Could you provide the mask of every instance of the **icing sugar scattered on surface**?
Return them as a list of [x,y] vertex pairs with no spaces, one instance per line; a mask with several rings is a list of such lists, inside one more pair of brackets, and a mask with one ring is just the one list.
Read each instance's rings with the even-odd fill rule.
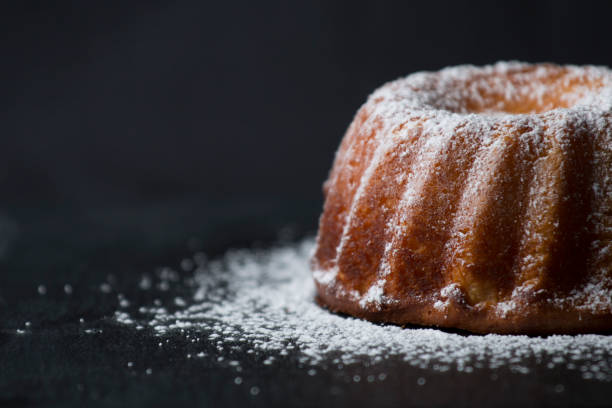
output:
[[[533,369],[565,369],[575,371],[585,379],[612,381],[612,336],[594,335],[535,337],[499,335],[462,335],[433,329],[378,325],[365,321],[333,314],[317,305],[314,300],[314,289],[309,262],[315,241],[307,239],[300,243],[267,250],[232,250],[223,258],[198,267],[194,272],[195,292],[191,299],[183,298],[183,302],[173,302],[174,312],[161,305],[142,306],[132,315],[121,310],[114,318],[122,324],[147,326],[162,338],[178,331],[190,332],[193,339],[204,339],[221,350],[239,350],[248,354],[263,354],[266,358],[262,364],[271,365],[283,360],[289,351],[297,354],[300,363],[313,366],[358,364],[373,367],[389,359],[420,368],[440,372],[453,370],[468,373],[478,370],[493,370],[504,367],[516,373],[528,373]],[[182,284],[162,277],[163,281],[176,285]],[[455,288],[447,287],[449,295]],[[237,356],[234,364],[241,364]]]

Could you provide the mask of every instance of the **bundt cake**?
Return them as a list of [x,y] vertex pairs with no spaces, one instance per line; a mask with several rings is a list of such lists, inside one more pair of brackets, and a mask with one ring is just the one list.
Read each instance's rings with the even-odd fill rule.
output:
[[434,72],[419,72],[389,83],[375,91],[357,113],[337,151],[333,167],[323,189],[326,197],[312,262],[318,302],[334,311],[375,321],[445,327],[484,333],[519,333],[538,334],[612,331],[612,71],[604,67],[502,62],[487,67],[457,66]]

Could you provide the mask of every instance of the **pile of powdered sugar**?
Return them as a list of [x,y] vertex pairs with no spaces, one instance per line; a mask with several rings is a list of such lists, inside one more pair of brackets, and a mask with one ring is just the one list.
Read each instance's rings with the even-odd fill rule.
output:
[[[163,339],[181,331],[191,333],[194,339],[212,344],[220,351],[237,349],[244,353],[266,356],[262,364],[271,365],[297,354],[300,363],[309,366],[360,364],[375,366],[389,359],[403,364],[439,372],[454,370],[467,373],[477,370],[494,370],[504,367],[516,373],[528,373],[536,367],[541,369],[561,368],[578,372],[585,379],[612,381],[612,336],[594,335],[536,337],[497,335],[462,335],[434,329],[414,328],[375,324],[361,320],[333,314],[317,305],[314,300],[314,289],[309,263],[314,241],[307,239],[299,243],[266,250],[232,250],[219,260],[208,262],[200,255],[182,262],[183,269],[192,270],[195,291],[191,299],[177,296],[169,307],[158,303],[140,307],[132,313],[121,311],[114,316],[118,322],[142,328],[147,327]],[[175,285],[182,285],[177,273],[169,268],[160,273],[158,287],[168,291]],[[149,276],[141,281],[140,290],[151,290],[152,284]]]

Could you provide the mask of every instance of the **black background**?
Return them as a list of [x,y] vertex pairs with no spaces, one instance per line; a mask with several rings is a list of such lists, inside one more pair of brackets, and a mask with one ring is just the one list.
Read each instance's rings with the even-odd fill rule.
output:
[[528,1],[496,2],[290,2],[225,2],[44,2],[2,12],[2,110],[0,122],[3,145],[0,150],[2,206],[90,206],[105,202],[145,202],[196,193],[212,201],[251,196],[321,201],[320,185],[326,176],[336,148],[353,115],[372,90],[383,83],[418,70],[436,70],[449,65],[469,63],[480,65],[502,60],[612,65],[610,16],[612,12],[608,2]]
[[[245,356],[244,388],[232,386],[236,372],[212,362],[199,366],[184,359],[187,346],[176,336],[174,349],[159,353],[155,337],[118,326],[112,319],[119,291],[131,299],[139,297],[135,289],[138,277],[163,265],[177,267],[180,260],[199,249],[215,257],[230,247],[268,245],[289,225],[295,237],[314,232],[322,203],[321,188],[342,135],[359,106],[378,85],[417,70],[436,70],[445,66],[467,63],[480,65],[502,60],[612,65],[610,18],[612,9],[608,2],[526,1],[498,2],[217,2],[19,2],[1,9],[0,185],[0,406],[43,405],[240,405],[395,406],[399,404],[510,405],[609,404],[610,384],[582,381],[579,374],[535,368],[533,377],[501,372],[495,383],[487,375],[429,374],[426,388],[416,388],[415,377],[425,375],[396,362],[382,368],[390,373],[390,382],[372,387],[349,383],[353,372],[325,372],[313,378],[288,361],[286,366],[267,368]],[[99,291],[100,282],[112,282],[113,292],[108,296]],[[247,386],[257,385],[263,390],[257,399],[249,395]],[[15,335],[27,320],[32,323],[27,335]],[[103,329],[100,335],[85,334],[84,329]],[[36,292],[40,283],[48,289],[44,297]],[[137,361],[136,369],[126,370],[126,361]],[[67,282],[74,288],[70,296],[62,289]],[[153,375],[146,375],[143,367],[153,367]],[[564,394],[554,391],[558,384],[564,385]],[[330,384],[341,393],[329,394]]]

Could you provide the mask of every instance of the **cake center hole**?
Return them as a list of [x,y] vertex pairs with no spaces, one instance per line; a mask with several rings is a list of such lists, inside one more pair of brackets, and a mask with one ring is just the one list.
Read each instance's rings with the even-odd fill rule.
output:
[[570,75],[567,70],[561,68],[550,72],[522,71],[507,74],[485,75],[456,85],[469,91],[463,93],[455,106],[461,107],[454,110],[464,113],[493,113],[516,114],[537,114],[561,108],[571,108],[587,95],[603,85],[587,75]]

